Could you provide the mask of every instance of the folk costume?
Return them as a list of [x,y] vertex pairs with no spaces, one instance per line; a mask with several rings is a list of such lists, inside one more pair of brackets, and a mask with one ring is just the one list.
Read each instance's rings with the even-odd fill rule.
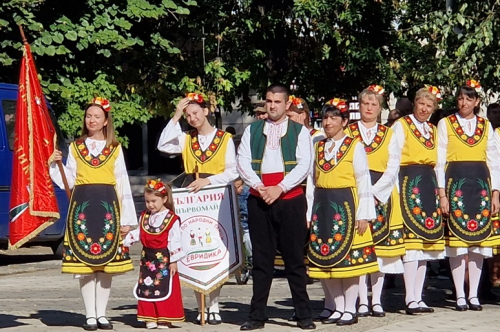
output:
[[[200,178],[208,178],[211,184],[226,184],[234,181],[239,176],[236,169],[235,148],[231,134],[214,127],[212,132],[207,135],[201,135],[195,130],[185,133],[182,130],[178,122],[170,121],[162,132],[158,144],[158,149],[163,152],[170,154],[182,154],[185,174],[187,172],[187,177],[183,185],[184,187],[190,184],[195,178],[194,174],[197,168]],[[220,291],[222,286],[220,286],[210,292],[209,296],[210,302],[208,320],[218,324],[221,320],[219,314],[219,299]],[[195,291],[195,295],[198,303],[199,310],[201,310],[201,294]]]
[[170,264],[178,261],[184,257],[184,252],[182,248],[181,235],[179,217],[172,211],[166,210],[153,214],[145,210],[141,215],[138,228],[128,234],[124,244],[129,246],[140,240],[143,246],[141,255],[139,279],[134,289],[134,296],[138,299],[137,314],[138,321],[161,323],[181,322],[185,320],[180,283],[178,272],[172,277],[169,268]]
[[[64,239],[65,254],[63,255],[62,272],[75,274],[80,280],[80,286],[86,309],[87,318],[105,317],[105,312],[110,292],[113,274],[126,272],[133,269],[128,250],[123,244],[120,233],[120,227],[137,225],[136,213],[121,145],[115,146],[106,146],[106,142],[89,138],[78,140],[70,144],[67,160],[64,170],[69,186],[72,190]],[[59,187],[64,188],[64,184],[56,164],[52,162],[50,170],[52,179]]]
[[355,228],[357,220],[372,220],[376,218],[375,206],[371,188],[370,176],[366,154],[360,141],[349,136],[344,136],[338,140],[328,138],[315,143],[314,169],[308,183],[308,193],[314,192],[314,201],[308,204],[308,215],[311,214],[310,241],[308,251],[310,277],[324,279],[335,302],[336,310],[341,316],[343,312],[355,315],[358,292],[359,276],[379,271],[370,227],[360,236]]
[[[373,316],[385,316],[381,303],[381,297],[385,274],[403,274],[404,268],[401,258],[405,253],[403,234],[403,224],[397,183],[399,168],[399,157],[391,152],[397,150],[397,140],[390,128],[383,125],[377,124],[371,128],[367,127],[360,121],[350,124],[347,128],[348,134],[362,142],[367,155],[373,194],[379,202],[376,206],[377,217],[371,224],[371,228],[380,272],[376,272],[370,275],[372,287],[372,300]],[[368,293],[366,279],[366,275],[360,277],[359,304],[360,310],[363,306],[368,310]],[[359,314],[366,316],[370,310],[365,311],[359,310]]]
[[[243,181],[251,187],[248,202],[248,221],[253,253],[253,293],[249,318],[253,321],[262,322],[267,321],[266,307],[274,269],[274,253],[280,247],[285,266],[285,273],[290,286],[297,319],[301,321],[311,318],[311,310],[306,289],[306,268],[304,262],[304,249],[308,232],[306,222],[306,200],[301,184],[310,172],[312,164],[312,146],[310,134],[304,126],[285,118],[283,121],[277,123],[270,120],[254,122],[247,127],[242,137],[237,156],[238,170]],[[256,189],[261,186],[280,186],[284,193],[270,206],[262,199]]]
[[448,198],[450,211],[445,233],[446,254],[450,259],[450,264],[457,294],[457,305],[465,305],[464,276],[466,269],[463,255],[468,255],[469,275],[469,300],[474,299],[473,304],[478,305],[477,296],[477,290],[481,273],[483,257],[493,257],[492,247],[500,243],[500,231],[498,223],[493,223],[491,219],[492,204],[491,203],[492,191],[500,189],[498,181],[499,162],[495,144],[494,131],[489,121],[476,115],[469,119],[465,119],[457,113],[441,120],[438,125],[438,163],[436,167],[437,178],[439,187],[445,189]]
[[434,170],[437,159],[436,129],[430,122],[419,122],[412,113],[399,119],[391,126],[398,143],[398,149],[394,153],[400,157],[399,185],[400,201],[404,224],[404,240],[406,252],[403,258],[406,295],[405,300],[410,312],[414,309],[420,312],[429,312],[430,310],[422,300],[422,291],[426,274],[426,261],[444,258],[444,229],[440,211],[436,176]]

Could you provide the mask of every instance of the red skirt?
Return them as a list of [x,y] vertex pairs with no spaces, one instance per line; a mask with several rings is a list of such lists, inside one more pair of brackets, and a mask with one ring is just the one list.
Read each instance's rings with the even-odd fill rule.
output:
[[166,300],[155,302],[138,301],[137,311],[138,309],[137,317],[138,321],[163,323],[172,322],[183,322],[185,319],[179,276],[177,272],[172,278],[172,288],[170,297]]

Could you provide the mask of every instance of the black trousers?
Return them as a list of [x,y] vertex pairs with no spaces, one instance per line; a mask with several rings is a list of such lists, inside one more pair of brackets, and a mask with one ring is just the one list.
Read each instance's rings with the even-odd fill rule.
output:
[[285,265],[285,272],[291,292],[297,319],[301,320],[311,318],[311,309],[306,288],[307,282],[306,268],[304,262],[304,247],[308,231],[306,223],[306,204],[305,195],[301,195],[287,200],[279,199],[271,205],[267,205],[260,197],[250,195],[248,199],[248,222],[253,254],[253,294],[249,319],[257,321],[263,321],[267,320],[266,308],[273,277],[275,252],[279,245]]

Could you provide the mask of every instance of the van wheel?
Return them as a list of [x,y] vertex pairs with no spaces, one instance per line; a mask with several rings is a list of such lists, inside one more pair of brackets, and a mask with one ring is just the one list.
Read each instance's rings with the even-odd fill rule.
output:
[[64,252],[63,240],[61,238],[61,240],[54,242],[51,244],[51,248],[53,252],[53,253],[57,258],[62,259]]

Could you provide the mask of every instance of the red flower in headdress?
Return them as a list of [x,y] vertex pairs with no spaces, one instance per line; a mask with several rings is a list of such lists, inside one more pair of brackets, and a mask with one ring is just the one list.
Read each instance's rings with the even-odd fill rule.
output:
[[103,110],[107,112],[111,111],[111,106],[108,100],[104,98],[100,97],[96,97],[89,103],[100,105],[103,109]]
[[338,98],[334,98],[325,103],[327,104],[325,105],[330,105],[334,106],[338,109],[343,113],[347,111],[348,109],[346,101],[342,99]]
[[197,93],[188,93],[186,96],[189,100],[197,102],[199,104],[201,104],[204,100],[203,96],[201,94]]
[[367,89],[370,91],[374,91],[376,93],[380,95],[384,95],[385,91],[385,90],[382,86],[378,85],[370,85]]

